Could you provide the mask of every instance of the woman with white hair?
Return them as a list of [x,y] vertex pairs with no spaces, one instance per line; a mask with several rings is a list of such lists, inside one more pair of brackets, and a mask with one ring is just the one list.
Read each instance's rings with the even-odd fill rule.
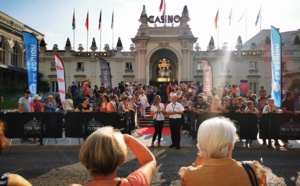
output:
[[266,185],[266,175],[260,164],[256,161],[239,162],[231,158],[234,145],[238,138],[234,124],[228,119],[221,117],[216,117],[207,120],[202,123],[199,128],[197,138],[198,142],[197,146],[199,150],[199,153],[195,163],[191,166],[181,168],[178,173],[181,178],[181,185],[197,186],[202,185],[220,185],[224,186],[241,185],[246,186],[251,185],[256,182],[256,185],[265,186]]

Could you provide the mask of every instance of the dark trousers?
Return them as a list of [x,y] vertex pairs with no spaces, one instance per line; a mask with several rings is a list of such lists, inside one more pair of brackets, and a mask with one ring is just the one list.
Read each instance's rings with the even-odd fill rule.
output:
[[172,141],[172,145],[177,146],[175,147],[180,147],[180,132],[181,122],[181,118],[177,118],[175,119],[169,118],[170,123],[171,137]]
[[162,121],[156,121],[156,123],[158,124],[154,125],[155,130],[153,135],[152,142],[153,142],[155,141],[157,136],[158,136],[158,143],[160,143],[161,139],[163,126],[164,124],[164,120],[160,120]]

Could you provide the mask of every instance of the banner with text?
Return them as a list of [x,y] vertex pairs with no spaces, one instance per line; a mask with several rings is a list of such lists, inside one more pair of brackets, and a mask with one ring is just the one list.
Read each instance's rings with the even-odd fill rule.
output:
[[282,62],[281,55],[282,51],[281,44],[281,37],[279,32],[275,27],[271,26],[271,73],[272,80],[271,89],[271,96],[274,100],[274,104],[278,107],[282,106],[281,105],[281,80],[282,76],[281,69],[281,60]]
[[105,87],[106,88],[110,89],[111,87],[112,89],[111,74],[110,67],[108,63],[108,62],[101,58],[100,59],[100,64],[101,76],[101,80]]
[[34,94],[37,94],[38,90],[37,84],[38,80],[38,62],[39,58],[38,41],[36,37],[32,34],[27,32],[22,32],[23,36],[25,51],[25,56],[27,69],[28,83],[28,89],[31,93],[30,92],[30,97],[33,97]]
[[210,63],[206,60],[202,60],[203,74],[203,91],[206,93],[210,93],[212,89],[212,71]]

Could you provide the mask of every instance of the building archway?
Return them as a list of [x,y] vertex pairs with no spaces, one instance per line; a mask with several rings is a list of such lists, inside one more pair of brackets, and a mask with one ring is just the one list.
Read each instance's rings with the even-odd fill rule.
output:
[[176,83],[178,80],[178,58],[176,54],[172,51],[168,49],[160,49],[156,51],[155,51],[150,58],[149,63],[150,66],[149,70],[149,74],[150,84],[153,85],[158,85],[162,83]]

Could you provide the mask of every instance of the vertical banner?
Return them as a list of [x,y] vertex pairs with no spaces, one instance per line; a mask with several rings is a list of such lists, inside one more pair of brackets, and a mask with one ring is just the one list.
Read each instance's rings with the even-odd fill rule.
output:
[[33,95],[38,93],[38,89],[37,85],[38,81],[38,64],[39,56],[38,45],[38,41],[36,37],[32,34],[27,32],[22,32],[23,36],[24,45],[25,49],[25,54],[27,70],[28,82],[28,89],[31,93],[30,94],[31,99],[33,96]]
[[275,27],[271,26],[271,73],[272,80],[271,89],[271,96],[274,100],[274,104],[278,107],[280,107],[281,103],[281,78],[282,80],[281,66],[282,56],[281,58],[282,53],[281,42],[281,36],[279,32]]
[[203,76],[203,91],[206,93],[211,93],[212,87],[212,71],[210,63],[206,60],[202,60]]
[[112,87],[111,76],[110,66],[109,66],[108,62],[101,58],[100,59],[100,66],[101,76],[101,80],[105,87],[106,88],[110,89]]
[[56,69],[58,85],[59,92],[62,105],[65,111],[65,98],[66,94],[65,89],[65,79],[64,66],[62,61],[60,57],[56,54],[54,54],[55,59]]

